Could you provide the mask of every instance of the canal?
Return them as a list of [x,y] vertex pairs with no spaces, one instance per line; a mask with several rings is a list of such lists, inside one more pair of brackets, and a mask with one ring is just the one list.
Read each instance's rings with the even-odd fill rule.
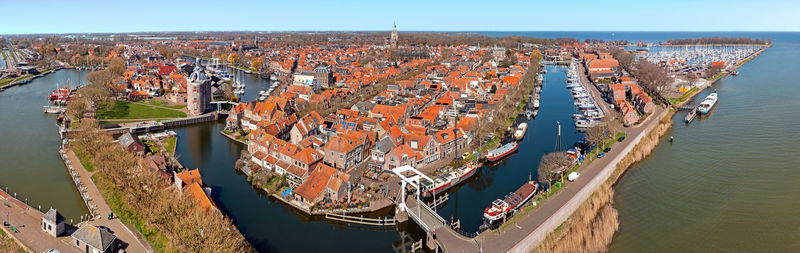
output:
[[495,199],[502,198],[508,193],[513,192],[528,180],[529,176],[534,180],[538,181],[537,169],[540,157],[546,153],[555,151],[558,127],[557,122],[561,122],[562,138],[562,146],[570,147],[583,136],[576,132],[572,115],[578,112],[573,103],[573,98],[570,92],[566,87],[566,67],[548,65],[543,84],[540,102],[540,107],[537,117],[527,120],[528,128],[525,137],[521,142],[517,153],[495,164],[482,167],[476,176],[468,182],[451,191],[450,200],[437,212],[448,221],[452,218],[453,220],[460,219],[462,228],[465,232],[476,232],[481,224],[483,212]]
[[80,220],[80,216],[89,213],[58,154],[60,142],[55,114],[43,114],[43,106],[49,104],[47,97],[58,85],[65,85],[67,79],[76,82],[84,77],[87,72],[70,69],[63,69],[36,79],[25,85],[10,88],[0,94],[0,153],[0,186],[4,191],[7,187],[10,194],[17,193],[20,200],[28,199],[29,205],[37,209],[40,204],[44,212],[51,207],[55,208],[68,219]]
[[[775,46],[740,69],[740,76],[726,78],[714,86],[719,92],[721,100],[709,117],[700,119],[687,126],[681,122],[682,112],[675,116],[675,125],[669,134],[676,138],[673,144],[663,140],[650,157],[632,167],[616,187],[615,207],[620,211],[620,229],[610,247],[611,252],[696,251],[794,251],[800,244],[796,239],[800,218],[795,214],[800,206],[799,170],[793,164],[800,155],[800,120],[798,113],[800,92],[796,87],[796,70],[800,68],[800,33],[721,34],[709,33],[617,33],[617,39],[656,41],[666,38],[703,37],[707,36],[772,37]],[[244,146],[219,135],[223,123],[213,123],[176,129],[179,135],[178,149],[179,159],[185,166],[200,169],[205,180],[213,189],[213,198],[253,245],[263,252],[346,251],[388,252],[401,238],[396,230],[382,231],[338,225],[310,219],[254,190],[232,167]],[[25,199],[33,206],[55,207],[69,219],[76,219],[87,211],[57,153],[58,137],[54,116],[41,113],[47,94],[66,79],[78,80],[82,72],[74,70],[61,70],[0,93],[0,141],[3,145],[0,151],[0,187]],[[488,203],[517,188],[530,175],[536,177],[535,169],[542,154],[554,150],[557,120],[562,122],[563,142],[568,146],[581,137],[574,130],[570,116],[575,110],[568,90],[564,89],[564,72],[548,65],[538,118],[529,120],[529,129],[518,153],[496,165],[483,168],[474,179],[451,191],[451,200],[438,211],[446,219],[461,219],[464,230],[474,231],[479,223],[481,213]],[[256,99],[258,90],[267,89],[269,82],[250,75],[242,76],[266,83],[249,85],[243,100]],[[419,229],[410,225],[402,229],[419,238]],[[608,39],[598,34],[572,36]]]
[[[234,164],[241,152],[246,146],[230,140],[218,133],[224,128],[224,123],[213,123],[176,129],[178,136],[177,154],[181,163],[187,168],[199,168],[205,183],[212,187],[212,197],[226,215],[232,218],[239,229],[256,248],[263,252],[296,252],[313,251],[340,252],[381,252],[392,251],[392,244],[398,244],[401,234],[394,229],[379,231],[367,228],[355,228],[310,218],[277,201],[271,199],[249,185],[244,174],[234,171]],[[576,132],[571,115],[576,112],[571,95],[565,87],[566,81],[565,67],[547,66],[548,72],[545,76],[540,109],[537,118],[528,120],[529,126],[526,137],[520,145],[519,152],[495,165],[484,167],[471,181],[451,190],[451,199],[438,211],[443,217],[461,219],[464,231],[477,232],[483,210],[491,201],[513,191],[525,182],[530,174],[535,179],[539,157],[555,148],[558,121],[562,123],[562,142],[569,147],[582,135]],[[417,239],[422,238],[423,234],[415,224],[410,224],[400,230]],[[314,238],[314,243],[308,243],[308,238]]]

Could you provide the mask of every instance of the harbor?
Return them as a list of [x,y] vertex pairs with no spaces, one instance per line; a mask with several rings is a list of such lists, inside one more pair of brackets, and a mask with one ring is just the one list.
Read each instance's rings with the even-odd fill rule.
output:
[[792,168],[794,158],[800,156],[798,121],[797,117],[789,117],[800,105],[796,97],[800,95],[795,87],[793,69],[800,68],[796,60],[800,55],[796,49],[800,39],[796,33],[773,34],[774,45],[756,58],[737,69],[739,75],[724,77],[686,103],[695,106],[716,90],[721,100],[709,115],[690,124],[682,124],[686,114],[682,110],[673,117],[674,125],[667,136],[674,136],[674,142],[664,137],[647,159],[632,166],[615,187],[614,207],[619,211],[620,227],[609,248],[609,252],[675,251],[694,252],[725,251],[749,252],[764,251],[785,252],[794,251],[799,244],[793,240],[793,232],[800,221],[793,213],[797,206],[797,189],[795,185],[800,174]]
[[[441,249],[456,251],[451,245],[455,243],[490,245],[503,249],[517,249],[522,246],[511,242],[528,240],[525,233],[501,240],[489,235],[476,236],[482,223],[486,207],[524,185],[529,177],[536,177],[535,165],[542,154],[552,151],[556,142],[557,122],[561,122],[564,145],[571,145],[584,137],[578,128],[584,125],[576,120],[601,120],[605,114],[586,86],[571,74],[577,71],[574,67],[547,65],[540,96],[537,92],[529,108],[531,118],[519,117],[508,134],[519,143],[509,153],[504,152],[495,161],[468,171],[453,171],[449,187],[439,190],[445,183],[434,180],[430,195],[438,197],[436,203],[430,205],[405,198],[405,208],[412,210],[405,223],[390,207],[397,203],[387,203],[365,208],[330,211],[302,211],[277,195],[269,195],[244,180],[246,173],[234,168],[244,145],[221,134],[225,124],[216,119],[198,118],[195,122],[165,121],[148,130],[150,126],[137,126],[135,132],[172,129],[179,136],[176,149],[177,159],[188,168],[199,168],[205,182],[213,189],[211,197],[219,206],[221,212],[232,219],[242,233],[259,251],[387,251],[411,237],[412,241],[429,241],[427,232],[434,231],[436,226],[457,226],[451,235],[438,234]],[[42,106],[53,85],[79,70],[63,69],[0,94],[0,102],[10,107],[36,111],[36,119],[7,109],[8,119],[22,117],[25,122],[14,120],[1,123],[7,131],[50,131],[45,136],[23,141],[13,136],[3,136],[9,143],[20,143],[20,151],[9,150],[5,158],[12,162],[8,177],[0,180],[0,186],[11,185],[12,190],[30,198],[31,203],[54,203],[70,218],[94,212],[81,196],[80,185],[73,181],[58,156],[58,139],[54,115],[42,114]],[[688,149],[680,155],[714,148],[686,138],[696,138],[714,142],[698,134],[710,134],[719,138],[720,133],[711,133],[709,127],[719,127],[717,120],[733,125],[739,123],[739,110],[748,116],[743,122],[752,127],[757,119],[774,119],[776,113],[756,114],[755,108],[744,108],[759,96],[773,96],[789,104],[794,103],[788,95],[756,90],[751,85],[764,77],[752,74],[769,70],[750,63],[739,70],[740,74],[717,82],[713,86],[724,103],[712,105],[713,110],[699,123],[675,128],[675,144],[661,143],[652,159],[667,163],[665,159],[678,160],[670,149],[673,145]],[[561,224],[535,212],[555,212],[558,218],[565,218],[589,195],[595,182],[579,181],[565,191],[546,201],[547,206],[537,206],[527,218],[509,224],[503,231],[536,231],[536,235],[546,235],[545,228],[554,228]],[[647,172],[652,161],[646,159],[620,182],[620,203],[622,218],[633,216],[636,222],[650,224],[660,222],[647,220],[630,207],[645,208],[631,200],[664,198],[668,201],[677,201],[654,191],[678,183],[647,177],[660,183],[650,188],[635,178]],[[611,246],[613,251],[641,251],[646,245],[630,241],[642,236],[653,242],[659,233],[637,231],[643,235],[631,235],[629,231],[640,229],[623,223],[621,233]],[[60,192],[42,191],[43,184],[24,185],[18,182],[27,176],[11,171],[28,170],[35,172],[49,167],[34,176],[43,178]],[[239,78],[259,80],[257,84],[244,85],[244,96],[254,101],[269,87],[260,82],[270,82],[245,73]],[[611,173],[614,161],[599,160],[608,166],[596,165],[580,178],[602,178],[595,175]],[[686,162],[671,161],[684,169],[679,180],[692,181],[691,173],[700,173],[705,177],[715,177],[699,171]],[[779,137],[758,129],[757,132],[764,140],[741,137],[735,139],[762,145]],[[781,118],[770,129],[780,126],[788,130],[789,137],[796,136],[790,125],[791,120]],[[760,152],[730,148],[756,160]],[[632,187],[643,187],[655,196],[640,196]],[[764,58],[789,64],[787,59],[776,57],[771,51]],[[19,166],[15,156],[23,156],[30,160],[34,155],[38,158]],[[708,89],[693,99],[699,104],[712,92]],[[678,112],[673,120],[680,122],[689,119],[689,115]],[[755,171],[736,166],[738,177]],[[657,167],[658,174],[670,179],[668,168]],[[770,101],[766,106],[777,110],[782,102]],[[694,161],[721,159],[689,155]],[[540,203],[533,197],[521,203],[526,206]],[[638,134],[627,139],[622,145],[638,142]],[[343,242],[360,242],[346,248],[336,247]],[[794,144],[785,141],[779,146],[791,150]],[[768,168],[777,174],[780,165],[768,164]],[[312,245],[304,240],[309,237],[321,238]],[[563,210],[552,207],[562,203],[569,207]],[[18,125],[31,125],[31,130],[18,129]],[[678,234],[677,227],[666,224],[667,228]],[[699,166],[719,167],[713,164],[701,162]],[[628,152],[627,148],[620,150],[615,146],[614,153]],[[56,150],[39,149],[51,144]],[[29,142],[38,142],[38,147],[33,149]],[[724,189],[726,185],[716,181],[714,184]],[[751,199],[746,203],[765,204]],[[638,126],[644,132],[650,125]],[[742,105],[731,105],[742,101],[749,102]],[[703,186],[692,186],[698,189],[708,189]],[[672,234],[678,241],[682,236]],[[724,178],[746,184],[737,179]],[[47,78],[59,76],[60,80]]]

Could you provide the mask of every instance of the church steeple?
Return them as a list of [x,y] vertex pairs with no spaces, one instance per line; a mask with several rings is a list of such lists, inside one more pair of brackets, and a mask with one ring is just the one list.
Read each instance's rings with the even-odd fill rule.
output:
[[396,24],[396,22],[393,26],[391,35],[390,39],[390,43],[393,48],[397,48],[398,36]]

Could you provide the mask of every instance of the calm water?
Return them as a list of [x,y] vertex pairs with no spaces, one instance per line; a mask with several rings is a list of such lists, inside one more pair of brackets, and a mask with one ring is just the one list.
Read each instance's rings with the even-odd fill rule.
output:
[[[611,252],[755,252],[796,252],[800,244],[800,218],[796,215],[800,204],[800,171],[795,161],[800,155],[800,105],[796,74],[800,66],[797,60],[800,55],[800,34],[776,34],[774,47],[739,69],[740,75],[724,79],[713,87],[719,91],[720,101],[710,116],[686,126],[682,121],[684,114],[680,113],[674,117],[675,125],[670,134],[676,138],[672,145],[664,138],[653,154],[643,162],[633,166],[618,185],[615,206],[620,212],[620,229],[611,246]],[[708,91],[697,97],[703,99]]]
[[[676,115],[676,124],[670,135],[675,135],[676,143],[662,143],[648,159],[634,166],[617,187],[616,208],[620,210],[621,227],[611,246],[613,252],[710,251],[794,251],[798,246],[800,220],[797,216],[800,172],[790,165],[791,159],[800,156],[799,102],[793,74],[800,68],[799,33],[659,33],[637,32],[618,33],[604,32],[514,32],[513,34],[531,36],[640,40],[654,42],[674,38],[717,36],[744,36],[775,39],[775,46],[739,70],[740,76],[725,79],[714,87],[719,90],[721,100],[710,116],[686,126],[681,122],[683,114]],[[258,192],[233,170],[234,163],[244,146],[228,140],[219,134],[224,124],[206,124],[177,129],[179,159],[185,166],[200,169],[205,181],[214,189],[213,198],[253,245],[265,252],[347,251],[368,252],[390,252],[401,236],[397,231],[375,231],[332,224],[308,218]],[[0,144],[0,186],[28,198],[33,206],[56,207],[70,219],[87,212],[57,154],[58,137],[54,116],[42,114],[41,109],[47,95],[58,83],[68,79],[77,80],[79,71],[63,70],[0,94]],[[475,230],[480,221],[480,213],[490,201],[516,189],[531,173],[534,178],[539,156],[554,149],[556,121],[562,122],[564,144],[569,145],[581,136],[574,131],[570,116],[574,111],[571,98],[564,86],[564,73],[548,67],[539,116],[529,122],[529,131],[518,153],[496,165],[483,168],[475,178],[452,192],[450,201],[438,211],[443,217],[461,219],[465,230]],[[249,83],[243,100],[255,99],[258,90],[267,89],[269,82],[247,75],[245,80],[254,79],[259,83]],[[401,229],[419,239],[420,231],[415,225]],[[509,34],[486,32],[494,37]]]
[[64,69],[36,79],[25,85],[14,87],[0,93],[0,186],[4,191],[7,186],[10,194],[17,193],[20,200],[27,198],[30,205],[37,208],[40,204],[45,211],[51,207],[58,209],[67,219],[79,220],[81,215],[89,213],[57,152],[60,144],[58,130],[56,123],[56,115],[42,113],[42,106],[48,104],[47,98],[51,91],[55,89],[57,83],[64,83],[68,78],[74,82],[85,77],[86,72],[68,69]]
[[[262,251],[269,252],[337,251],[380,252],[392,251],[392,245],[399,241],[400,235],[396,230],[376,231],[330,224],[319,220],[314,221],[279,202],[270,199],[251,187],[242,175],[234,171],[234,164],[244,146],[234,142],[219,134],[225,124],[218,123],[193,126],[176,130],[179,136],[177,151],[181,163],[188,168],[200,168],[204,181],[213,188],[212,197],[233,220],[249,241]],[[562,141],[567,145],[574,143],[579,135],[575,130],[571,116],[575,111],[570,93],[565,87],[566,79],[565,68],[548,66],[541,103],[541,108],[537,118],[529,120],[530,127],[518,153],[496,165],[482,168],[472,181],[458,188],[449,201],[439,212],[443,217],[461,219],[463,229],[475,232],[480,224],[480,217],[484,208],[493,200],[515,190],[531,175],[536,178],[535,167],[541,154],[554,150],[557,130],[556,120],[562,122]],[[417,225],[411,224],[401,230],[419,239],[422,235]],[[313,244],[306,243],[308,238],[316,238]],[[350,246],[341,249],[344,243]]]
[[451,192],[450,200],[437,212],[446,219],[460,219],[463,231],[475,232],[481,224],[484,209],[490,205],[493,200],[503,197],[510,192],[514,191],[527,181],[530,175],[536,181],[538,176],[536,170],[541,156],[546,153],[554,151],[557,137],[557,121],[561,122],[562,134],[562,145],[570,147],[583,135],[575,131],[574,122],[571,115],[577,112],[573,104],[573,99],[570,92],[566,87],[566,67],[546,66],[547,73],[544,80],[539,112],[536,118],[527,121],[529,126],[525,138],[520,144],[518,153],[496,164],[481,168],[477,175],[470,182],[459,187],[455,192]]

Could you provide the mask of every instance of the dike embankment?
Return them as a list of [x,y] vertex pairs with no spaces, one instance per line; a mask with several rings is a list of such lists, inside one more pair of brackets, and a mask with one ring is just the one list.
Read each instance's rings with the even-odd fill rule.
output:
[[656,126],[618,163],[615,171],[604,184],[599,187],[585,203],[560,226],[548,235],[534,252],[606,252],[619,227],[618,212],[613,206],[614,200],[614,192],[613,187],[631,166],[647,157],[659,143],[660,138],[664,136],[671,128],[673,124],[672,118],[677,110],[673,109],[664,116]]

